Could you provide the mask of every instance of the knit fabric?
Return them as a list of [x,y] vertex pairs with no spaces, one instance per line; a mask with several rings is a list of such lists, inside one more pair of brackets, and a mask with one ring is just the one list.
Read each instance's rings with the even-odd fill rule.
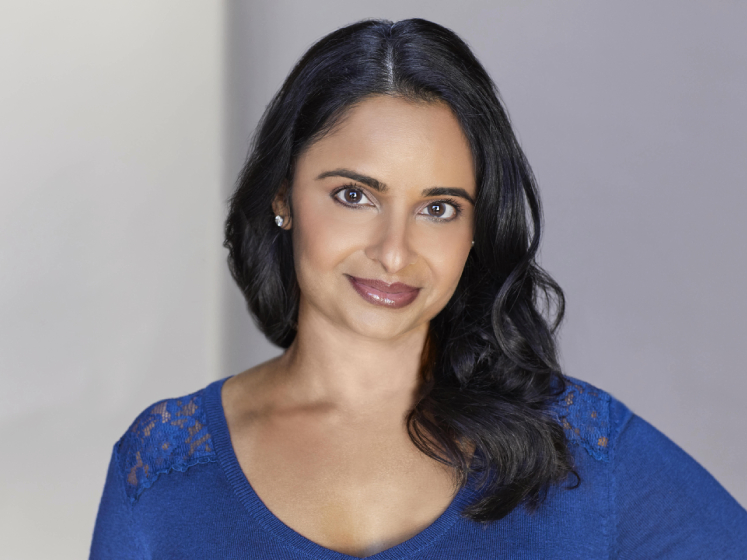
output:
[[[411,539],[368,558],[379,559],[476,559],[499,558],[522,559],[742,559],[747,558],[747,512],[699,465],[671,441],[608,394],[584,382],[572,379],[552,411],[566,431],[581,483],[576,489],[561,485],[550,488],[546,502],[533,514],[520,507],[500,521],[480,525],[459,515],[478,496],[476,489],[463,487],[446,511],[431,525]],[[350,560],[354,558],[317,545],[285,525],[261,502],[241,470],[232,447],[220,396],[224,378],[191,395],[159,402],[145,409],[114,447],[94,531],[90,559],[102,559],[312,559]]]

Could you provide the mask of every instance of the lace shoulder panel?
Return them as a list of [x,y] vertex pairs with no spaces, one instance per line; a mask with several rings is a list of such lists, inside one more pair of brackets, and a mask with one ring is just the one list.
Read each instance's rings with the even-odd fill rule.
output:
[[555,411],[569,441],[583,446],[590,455],[598,460],[607,461],[609,456],[610,420],[609,412],[611,395],[587,383],[573,378],[566,377],[566,389],[556,403]]
[[193,465],[217,460],[211,437],[207,427],[206,413],[202,404],[202,390],[184,397],[160,401],[150,406],[138,416],[118,443],[119,468],[123,475],[127,495],[131,503],[135,502],[145,489],[153,485],[159,475],[174,471],[184,471]]

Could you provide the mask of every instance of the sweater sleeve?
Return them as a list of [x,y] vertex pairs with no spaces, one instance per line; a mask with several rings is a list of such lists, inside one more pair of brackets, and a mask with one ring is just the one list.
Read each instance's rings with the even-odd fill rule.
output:
[[618,419],[621,427],[614,450],[613,467],[613,483],[617,524],[617,557],[622,560],[633,559],[690,559],[717,558],[721,560],[740,559],[747,557],[747,513],[725,489],[698,463],[664,435],[641,418],[631,413],[618,402],[613,404],[611,417]]
[[117,450],[118,445],[115,445],[112,454],[95,524],[90,553],[90,560],[140,560],[146,557],[141,551],[139,535],[134,527],[131,504],[125,493],[123,477],[120,471]]

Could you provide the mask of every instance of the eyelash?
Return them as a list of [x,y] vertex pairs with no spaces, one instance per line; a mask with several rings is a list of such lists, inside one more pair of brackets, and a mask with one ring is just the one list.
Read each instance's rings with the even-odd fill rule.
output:
[[[446,204],[452,206],[454,209],[454,216],[446,219],[435,216],[431,216],[425,215],[427,218],[437,222],[449,222],[455,220],[461,215],[463,208],[459,202],[448,199],[446,200],[435,200],[428,203],[425,208],[435,204]],[[357,209],[363,206],[359,204],[351,204],[343,201],[337,196],[341,193],[347,190],[354,190],[363,194],[366,198],[370,200],[370,198],[362,188],[355,184],[347,184],[333,191],[331,195],[334,201],[348,208],[353,208]]]

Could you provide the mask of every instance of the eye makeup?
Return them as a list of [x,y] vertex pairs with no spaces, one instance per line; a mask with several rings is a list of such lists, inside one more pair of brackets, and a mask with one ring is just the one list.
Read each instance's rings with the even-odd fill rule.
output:
[[[353,184],[347,184],[332,191],[331,196],[334,201],[346,207],[358,209],[364,207],[375,206],[372,199],[373,197],[367,193],[364,189],[357,185]],[[369,202],[369,204],[364,204],[360,202],[355,202],[343,200],[345,191],[355,192],[360,193],[361,198]]]
[[[372,195],[368,194],[365,189],[358,185],[354,184],[347,184],[333,190],[330,195],[335,202],[347,208],[360,209],[366,207],[377,206]],[[463,208],[461,203],[452,199],[439,199],[427,202],[423,208],[418,213],[418,215],[424,216],[430,220],[438,222],[450,222],[457,219],[461,215]],[[441,205],[453,208],[453,215],[446,217],[431,215],[422,211],[437,205]],[[345,200],[345,194],[346,190],[352,193],[359,193],[359,201]],[[444,213],[449,213],[447,209]],[[367,204],[361,201],[369,202]]]
[[[423,209],[424,210],[436,205],[452,206],[453,210],[453,215],[448,217],[436,216],[428,214],[423,214],[419,212],[419,215],[423,215],[435,221],[448,222],[455,220],[461,215],[463,208],[461,204],[454,200],[444,199],[446,200],[436,200],[428,202]],[[449,211],[447,209],[444,213]]]

